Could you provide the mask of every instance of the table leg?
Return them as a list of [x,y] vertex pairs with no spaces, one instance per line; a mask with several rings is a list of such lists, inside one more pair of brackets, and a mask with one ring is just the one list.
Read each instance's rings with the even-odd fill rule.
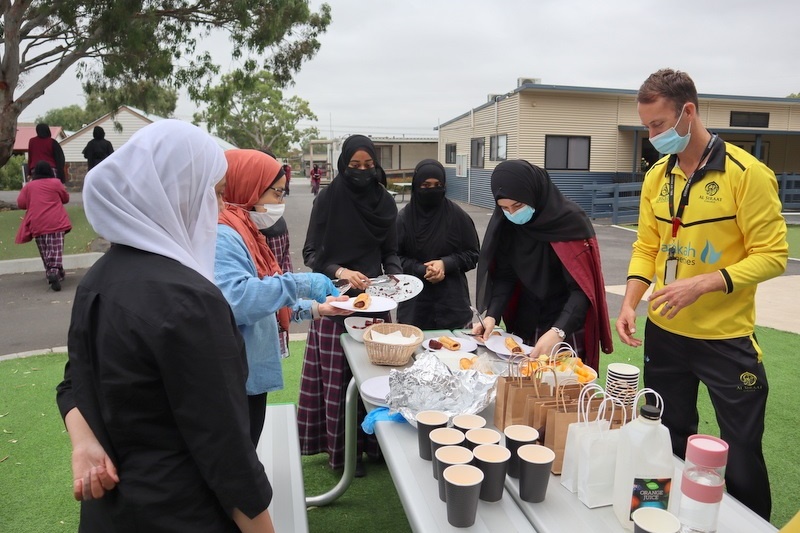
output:
[[337,485],[327,492],[317,496],[306,496],[306,506],[325,506],[335,501],[348,489],[354,478],[356,463],[357,439],[357,422],[358,414],[357,410],[359,394],[355,379],[351,378],[346,391],[345,412],[345,460],[342,476]]

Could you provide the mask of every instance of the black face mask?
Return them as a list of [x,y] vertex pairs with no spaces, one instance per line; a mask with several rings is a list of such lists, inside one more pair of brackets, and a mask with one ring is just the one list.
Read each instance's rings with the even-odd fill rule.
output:
[[373,167],[368,169],[363,169],[348,168],[345,170],[344,177],[348,183],[357,188],[366,188],[377,180],[377,169]]
[[435,188],[420,188],[416,194],[416,202],[417,200],[423,209],[428,210],[438,207],[442,202],[446,193],[445,187],[439,187]]

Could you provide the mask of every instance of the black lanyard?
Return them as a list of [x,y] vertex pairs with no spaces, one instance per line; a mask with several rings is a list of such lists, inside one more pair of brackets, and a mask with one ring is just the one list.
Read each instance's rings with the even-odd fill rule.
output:
[[[705,164],[700,168],[696,169],[688,178],[681,194],[680,200],[676,211],[674,205],[674,195],[675,177],[672,170],[677,159],[677,155],[674,163],[668,168],[669,180],[669,209],[672,222],[672,235],[673,241],[677,236],[678,230],[681,224],[682,216],[689,199],[689,194],[691,186],[695,178],[700,179],[704,176],[706,171]],[[717,138],[717,134],[713,134],[700,159],[701,165],[709,155]]]

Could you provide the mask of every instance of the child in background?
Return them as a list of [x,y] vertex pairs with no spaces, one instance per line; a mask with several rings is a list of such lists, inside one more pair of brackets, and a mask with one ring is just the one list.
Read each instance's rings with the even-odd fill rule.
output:
[[69,200],[69,194],[62,183],[54,174],[50,164],[43,160],[36,163],[31,177],[32,181],[24,186],[17,199],[17,204],[20,209],[27,209],[15,239],[16,244],[21,244],[35,240],[45,267],[46,278],[53,291],[61,291],[61,282],[65,277],[62,260],[65,233],[71,231],[71,222],[64,206]]

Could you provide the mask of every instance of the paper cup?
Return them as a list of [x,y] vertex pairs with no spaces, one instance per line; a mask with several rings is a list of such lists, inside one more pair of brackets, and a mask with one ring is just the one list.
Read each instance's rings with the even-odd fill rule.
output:
[[481,428],[485,427],[487,421],[482,416],[470,414],[462,414],[453,417],[453,427],[465,433],[470,429]]
[[476,446],[487,444],[499,444],[501,439],[501,434],[493,429],[485,428],[475,428],[467,431],[465,435],[466,439],[465,445],[471,450],[474,450]]
[[665,510],[653,507],[642,507],[633,512],[631,516],[634,524],[634,533],[679,533],[681,529],[681,523],[677,517]]
[[539,439],[539,432],[535,429],[529,426],[523,425],[511,425],[506,427],[504,431],[505,439],[505,446],[511,453],[508,468],[508,475],[514,478],[519,478],[520,460],[517,451],[521,446],[528,444],[533,444]]
[[544,501],[550,478],[551,467],[556,454],[550,449],[540,445],[524,445],[519,448],[517,453],[520,458],[520,477],[519,486],[520,496],[525,502],[538,503]]
[[[429,436],[431,444],[431,456],[435,458],[435,453],[437,449],[443,446],[458,445],[462,445],[465,439],[464,434],[458,430],[450,428],[438,428],[431,431]],[[438,479],[438,474],[436,461],[432,461],[432,470],[434,479]]]
[[419,412],[415,417],[417,424],[418,438],[419,456],[425,460],[432,460],[430,440],[430,432],[435,429],[446,427],[449,417],[447,414],[441,411],[428,410]]
[[473,452],[462,446],[443,446],[436,450],[436,454],[433,460],[436,464],[438,475],[439,496],[442,501],[446,501],[446,494],[444,478],[442,474],[447,467],[460,464],[470,464],[473,459]]
[[484,474],[484,479],[481,485],[480,495],[480,499],[489,502],[496,502],[502,499],[504,490],[504,485],[509,462],[511,455],[510,451],[503,446],[492,444],[484,444],[477,446],[474,450],[474,466],[478,467]]
[[445,482],[447,514],[449,524],[455,527],[471,527],[475,521],[481,486],[484,476],[480,469],[469,465],[453,465],[442,471]]

